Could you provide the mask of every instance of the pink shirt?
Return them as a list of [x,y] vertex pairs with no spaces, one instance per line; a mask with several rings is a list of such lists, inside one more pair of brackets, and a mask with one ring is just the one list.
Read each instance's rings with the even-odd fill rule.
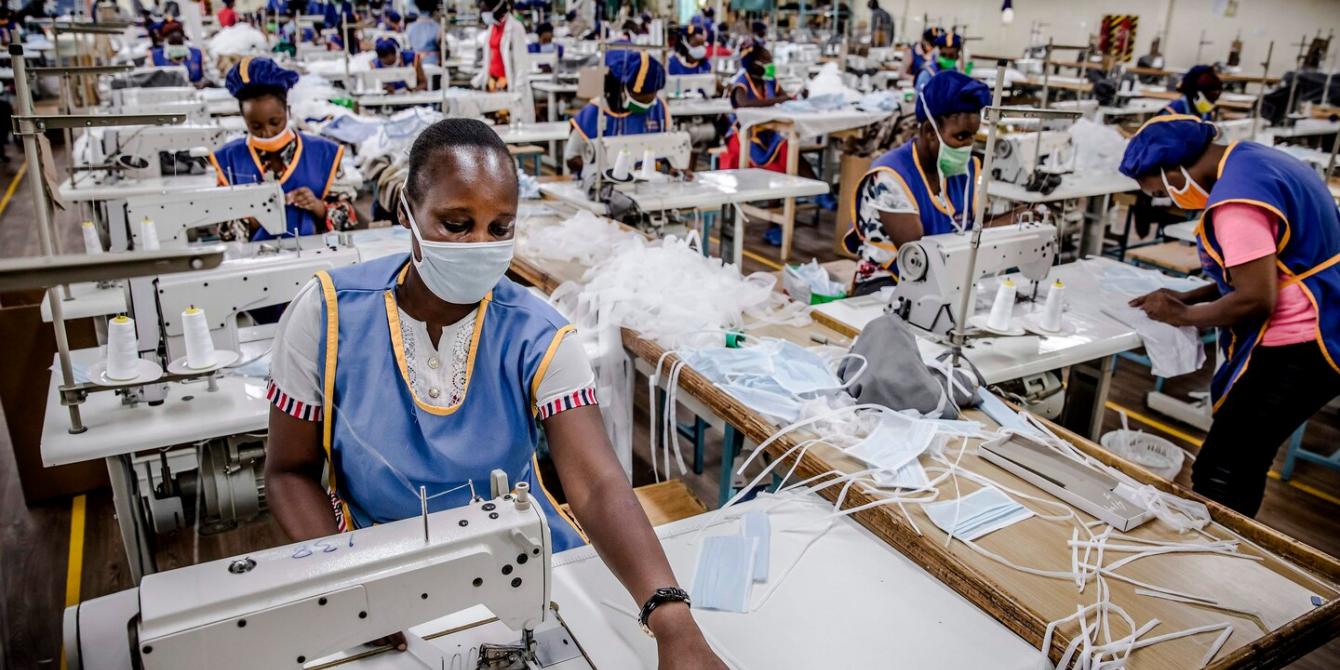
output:
[[[1230,268],[1276,253],[1278,240],[1276,235],[1278,218],[1267,209],[1254,205],[1242,203],[1230,203],[1214,208],[1214,230],[1222,250],[1225,265]],[[1316,339],[1318,314],[1300,284],[1280,288],[1272,316],[1260,344],[1264,346],[1280,346],[1310,342]],[[1281,285],[1288,279],[1282,272],[1278,277]]]

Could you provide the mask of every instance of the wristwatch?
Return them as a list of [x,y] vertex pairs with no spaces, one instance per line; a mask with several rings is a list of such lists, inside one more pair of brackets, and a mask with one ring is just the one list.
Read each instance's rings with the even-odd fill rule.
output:
[[677,602],[683,602],[691,607],[690,595],[682,589],[676,587],[658,588],[649,599],[643,604],[638,618],[638,622],[643,632],[654,639],[655,635],[650,628],[648,622],[653,611],[662,604]]

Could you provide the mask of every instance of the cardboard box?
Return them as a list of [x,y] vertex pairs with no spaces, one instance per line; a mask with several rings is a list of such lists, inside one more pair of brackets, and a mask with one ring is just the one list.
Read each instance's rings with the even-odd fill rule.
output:
[[843,239],[853,223],[851,207],[854,195],[863,177],[870,168],[875,156],[863,156],[851,154],[843,154],[840,161],[838,207],[835,218],[834,241],[834,252],[841,258],[855,258],[855,256],[847,252],[843,245]]

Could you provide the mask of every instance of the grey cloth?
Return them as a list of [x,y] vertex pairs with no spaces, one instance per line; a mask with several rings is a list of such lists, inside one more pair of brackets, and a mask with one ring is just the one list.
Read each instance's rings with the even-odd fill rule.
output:
[[[851,348],[851,352],[863,356],[867,363],[866,369],[847,391],[860,403],[872,403],[885,406],[896,411],[914,409],[924,414],[935,411],[946,386],[943,374],[923,363],[914,335],[902,319],[892,314],[886,314],[867,324]],[[838,370],[839,377],[845,382],[862,366],[859,360],[848,358]],[[959,406],[969,406],[974,398],[956,389],[954,401]],[[959,416],[954,404],[946,403],[940,418],[953,419]],[[970,389],[975,385],[961,378],[960,383]]]

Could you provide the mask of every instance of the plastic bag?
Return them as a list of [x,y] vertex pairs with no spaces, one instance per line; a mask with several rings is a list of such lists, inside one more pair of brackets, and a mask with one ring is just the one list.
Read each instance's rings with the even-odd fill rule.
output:
[[793,299],[806,304],[818,304],[846,297],[844,285],[831,279],[827,271],[813,258],[809,263],[801,265],[787,265],[783,271],[783,287]]

